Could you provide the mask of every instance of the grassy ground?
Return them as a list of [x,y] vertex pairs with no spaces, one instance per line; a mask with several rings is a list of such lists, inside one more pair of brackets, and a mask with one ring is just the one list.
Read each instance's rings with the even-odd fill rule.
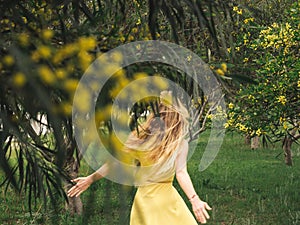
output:
[[[288,167],[284,165],[282,156],[275,158],[281,151],[280,146],[264,149],[252,150],[243,144],[243,139],[239,136],[228,133],[217,157],[208,169],[200,173],[198,169],[199,163],[206,144],[205,140],[208,134],[203,135],[192,158],[188,163],[190,175],[201,198],[209,202],[213,209],[210,213],[211,218],[207,224],[216,225],[270,225],[275,225],[279,224],[290,225],[300,224],[300,151],[297,145],[293,145],[294,159],[294,167]],[[71,224],[124,225],[129,224],[130,209],[135,190],[131,187],[124,187],[106,180],[103,180],[94,184],[82,197],[84,204],[84,215],[76,217],[72,217],[66,212],[55,213],[49,209],[42,217],[43,208],[38,206],[36,212],[30,217],[23,198],[17,197],[10,189],[6,196],[2,193],[0,197],[0,224],[53,224]],[[85,165],[81,170],[81,174],[85,175],[91,172]],[[175,186],[179,189],[176,181]]]

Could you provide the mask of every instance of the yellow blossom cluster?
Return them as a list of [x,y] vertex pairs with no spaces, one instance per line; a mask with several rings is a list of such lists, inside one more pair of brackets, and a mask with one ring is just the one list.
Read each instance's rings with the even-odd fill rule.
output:
[[250,22],[254,22],[254,19],[255,18],[252,17],[244,19],[244,23],[247,24]]
[[227,71],[227,64],[225,63],[223,63],[219,66],[221,67],[215,70],[215,71],[218,75],[223,76],[225,76],[225,74]]
[[234,6],[233,9],[233,11],[237,13],[238,15],[242,15],[243,13],[243,9],[241,9],[236,6]]
[[261,134],[263,134],[262,130],[260,129],[262,128],[260,128],[256,130],[255,133],[257,136],[261,136]]
[[283,105],[285,105],[287,101],[286,97],[282,95],[278,97],[277,100],[277,101]]
[[[22,33],[15,38],[21,48],[26,48],[26,51],[33,66],[34,70],[28,69],[23,71],[24,67],[19,65],[23,65],[23,61],[16,62],[16,56],[9,52],[0,59],[0,68],[4,71],[8,71],[11,75],[9,79],[14,88],[23,88],[28,83],[36,79],[46,86],[60,89],[69,95],[69,99],[63,100],[56,110],[53,107],[53,112],[60,112],[68,115],[71,113],[72,99],[78,85],[78,79],[75,74],[82,74],[97,56],[90,51],[96,49],[97,41],[95,37],[81,37],[73,42],[61,46],[52,44],[51,40],[54,36],[54,32],[50,29],[44,29],[39,33],[40,38],[36,40],[34,44],[36,48],[32,50],[32,41],[27,33]],[[116,54],[115,58],[121,59]]]
[[222,121],[226,119],[227,119],[228,115],[227,117],[226,109],[224,109],[220,106],[217,106],[217,109],[213,112],[215,113],[208,114],[207,117],[208,119],[217,121],[220,120],[218,121]]
[[281,24],[275,23],[274,22],[271,26],[266,29],[262,30],[259,37],[262,41],[260,44],[261,47],[266,48],[271,48],[278,49],[282,48],[284,54],[287,54],[291,49],[297,45],[297,41],[296,43],[295,38],[296,31],[292,28],[290,23]]
[[242,132],[247,132],[248,130],[248,128],[244,125],[240,123],[238,123],[234,126],[237,128]]

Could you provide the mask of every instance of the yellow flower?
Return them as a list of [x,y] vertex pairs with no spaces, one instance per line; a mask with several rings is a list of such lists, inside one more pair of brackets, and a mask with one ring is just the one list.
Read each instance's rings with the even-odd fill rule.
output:
[[130,35],[128,37],[128,41],[133,41],[134,40],[134,36]]
[[52,38],[54,34],[53,30],[49,29],[46,29],[42,31],[41,35],[44,40],[50,40]]
[[239,10],[237,6],[234,6],[233,9],[233,11],[237,12]]
[[134,29],[133,27],[131,31],[134,33],[137,33],[138,32],[138,28],[134,27]]
[[165,90],[169,88],[169,82],[168,84],[167,80],[156,74],[157,75],[152,76],[153,80],[154,83],[159,90]]
[[27,22],[28,22],[26,17],[21,17],[24,23],[27,24]]
[[242,124],[239,125],[239,130],[243,132],[247,132],[248,130],[248,128]]
[[64,115],[68,115],[67,116],[72,114],[72,104],[71,104],[68,102],[62,102],[60,106],[61,111]]
[[79,80],[73,79],[67,79],[66,82],[65,80],[63,85],[65,90],[69,92],[70,93],[76,92],[75,91],[77,87],[79,82],[77,81]]
[[15,86],[20,87],[24,86],[24,85],[26,82],[26,78],[24,74],[20,72],[16,73],[13,77],[13,82]]
[[[116,85],[115,86],[111,91],[110,89],[110,96],[112,97],[116,97],[129,82],[127,78],[125,77],[119,77],[119,78]],[[125,90],[120,97],[124,99],[128,97],[129,96],[124,96],[128,94],[128,89],[126,93]]]
[[280,117],[279,122],[280,120],[280,124],[284,122],[285,120],[286,122],[286,118]]
[[263,133],[262,132],[260,128],[258,130],[257,129],[255,133],[258,137],[259,136]]
[[233,109],[234,108],[234,104],[233,103],[229,103],[228,106],[229,109]]
[[59,53],[60,54],[62,54],[62,56],[67,57],[73,54],[78,50],[78,46],[74,43],[72,43],[65,45],[64,48],[63,47]]
[[244,19],[244,23],[247,24],[249,23],[249,21],[253,22],[254,20],[254,18],[252,17],[250,18],[248,18]]
[[223,76],[225,75],[224,71],[222,69],[218,69],[214,71],[218,74],[218,75]]
[[54,83],[56,79],[55,80],[55,76],[51,69],[44,65],[42,65],[42,66],[38,68],[38,72],[41,79],[44,83],[48,84],[52,84]]
[[31,57],[32,61],[37,62],[38,62],[40,58],[40,53],[39,55],[38,51],[33,51]]
[[117,71],[114,75],[118,77],[126,76],[125,75],[126,73],[124,69],[121,69]]
[[244,41],[244,45],[247,45],[249,42],[249,40],[245,38]]
[[67,71],[63,69],[57,69],[55,72],[56,77],[59,79],[65,79],[67,76]]
[[244,64],[245,63],[249,61],[249,57],[248,59],[247,57],[243,59]]
[[125,40],[125,38],[126,37],[122,36],[118,39],[122,42],[126,41]]
[[279,28],[279,27],[278,23],[276,23],[274,22],[271,26],[274,28]]
[[134,74],[134,79],[137,79],[135,80],[140,79],[147,77],[148,76],[147,73],[143,72],[139,72]]
[[279,102],[284,105],[286,104],[287,100],[285,96],[281,95],[282,96],[277,97],[278,102]]
[[28,34],[24,33],[21,33],[18,37],[18,39],[20,43],[21,46],[28,46],[29,44],[29,38]]
[[51,54],[51,49],[47,46],[41,45],[43,46],[39,46],[37,50],[37,51],[41,57],[42,58],[46,59],[50,58]]
[[298,82],[297,87],[300,88],[300,80],[298,80]]
[[248,94],[248,99],[252,99],[252,100],[256,98],[254,96],[250,94],[249,96]]
[[53,63],[57,65],[58,64],[63,60],[63,54],[62,56],[61,52],[58,52],[53,56],[52,61]]
[[76,92],[77,98],[74,98],[73,106],[78,110],[81,112],[88,112],[91,108],[92,94],[91,96],[90,90],[81,86],[80,87]]
[[95,114],[95,118],[96,124],[100,124],[102,121],[106,120],[111,117],[112,106],[110,103],[109,105],[105,107],[106,108],[100,110],[96,110]]
[[222,63],[221,66],[221,68],[224,72],[225,74],[227,71],[227,64],[226,63]]
[[7,55],[3,57],[3,63],[7,66],[12,66],[13,65],[15,61],[13,57],[14,56],[8,55]]
[[78,54],[79,63],[82,70],[86,70],[91,63],[93,59],[91,55],[84,51],[80,51]]
[[80,37],[78,41],[79,47],[82,50],[92,50],[96,47],[97,43],[96,39],[93,37]]
[[192,58],[192,56],[190,55],[187,56],[187,61],[190,62]]

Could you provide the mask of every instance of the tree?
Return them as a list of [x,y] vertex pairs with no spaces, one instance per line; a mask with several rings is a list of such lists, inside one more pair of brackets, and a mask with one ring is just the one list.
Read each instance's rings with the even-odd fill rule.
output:
[[[11,184],[19,191],[25,190],[28,196],[28,201],[30,211],[35,198],[42,197],[45,201],[48,195],[52,202],[56,203],[56,193],[66,198],[62,188],[61,177],[68,179],[77,175],[80,159],[74,139],[71,117],[72,99],[79,80],[86,68],[98,55],[126,42],[160,38],[185,44],[186,38],[190,39],[188,45],[195,47],[197,40],[191,39],[197,33],[211,38],[206,38],[211,44],[211,48],[218,49],[219,40],[216,34],[214,23],[215,19],[213,13],[221,9],[226,9],[228,3],[205,1],[201,2],[187,1],[138,1],[95,1],[71,1],[63,2],[29,1],[25,2],[13,1],[2,1],[0,8],[2,13],[1,18],[1,35],[0,46],[1,64],[0,89],[1,147],[1,165],[7,177],[2,183],[7,185]],[[167,75],[188,88],[190,81],[183,76],[178,78],[175,73]],[[34,128],[32,120],[41,126],[46,126],[49,132],[43,133],[37,133]],[[111,102],[113,96],[101,96],[105,107]],[[187,16],[192,18],[189,23],[190,29],[184,29]],[[17,162],[9,156],[13,151],[16,156]],[[75,205],[73,211],[80,212],[80,208]],[[46,117],[46,123],[39,118]],[[201,29],[195,33],[196,28]],[[118,79],[115,83],[121,83]],[[127,77],[122,77],[126,81]]]
[[[260,30],[258,37],[249,43],[249,50],[254,54],[249,56],[253,62],[257,65],[256,74],[256,84],[242,86],[240,90],[235,97],[236,103],[230,105],[231,111],[229,114],[230,118],[228,122],[227,126],[232,126],[241,131],[251,136],[259,136],[263,135],[273,141],[277,141],[282,140],[285,157],[285,161],[287,165],[292,165],[291,150],[292,143],[297,141],[300,137],[299,132],[299,90],[300,86],[299,80],[300,66],[298,58],[299,58],[299,3],[295,2],[290,8],[286,9],[285,15],[289,15],[285,21],[279,23],[275,22],[268,26],[258,27]],[[255,58],[253,56],[261,56]]]

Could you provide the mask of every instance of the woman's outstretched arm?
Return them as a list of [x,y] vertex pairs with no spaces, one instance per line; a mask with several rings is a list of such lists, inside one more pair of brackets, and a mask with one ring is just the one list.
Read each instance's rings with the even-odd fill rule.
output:
[[200,199],[195,190],[190,177],[187,170],[187,163],[188,147],[188,143],[185,139],[180,146],[180,151],[177,157],[176,162],[176,178],[181,188],[182,188],[192,205],[193,211],[196,218],[199,222],[204,223],[210,218],[208,213],[207,210],[211,210],[211,207],[205,202]]
[[75,183],[75,185],[73,187],[68,190],[67,195],[70,197],[77,197],[83,192],[94,182],[102,178],[108,174],[109,168],[109,164],[107,163],[105,163],[96,171],[90,175],[85,177],[79,177],[71,181]]

